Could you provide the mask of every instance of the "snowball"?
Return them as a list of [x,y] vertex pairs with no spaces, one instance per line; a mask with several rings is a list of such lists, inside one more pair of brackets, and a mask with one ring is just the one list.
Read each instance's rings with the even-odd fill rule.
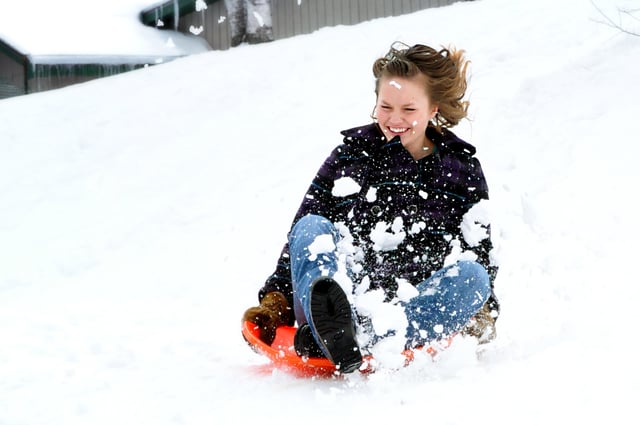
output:
[[366,196],[366,200],[369,202],[374,202],[377,198],[377,189],[373,187],[370,187],[367,192]]
[[199,12],[207,9],[207,5],[205,1],[203,0],[196,0],[195,3],[195,10]]
[[[368,316],[375,314],[378,309],[378,306],[383,304],[385,299],[385,295],[384,290],[380,289],[363,292],[356,291],[357,296],[355,300],[355,306],[358,313]],[[361,283],[357,289],[366,286]]]
[[414,235],[419,233],[426,228],[426,223],[424,222],[419,222],[417,223],[413,223],[409,231],[410,234]]
[[470,250],[462,250],[461,244],[458,239],[453,239],[450,241],[451,251],[445,258],[444,263],[445,266],[449,265],[454,264],[459,261],[476,261],[478,257],[477,254]]
[[308,247],[308,248],[310,254],[309,259],[313,261],[320,254],[333,252],[336,248],[332,235],[327,234],[317,236],[314,240]]
[[402,302],[407,302],[419,294],[419,292],[416,287],[411,284],[411,283],[404,279],[396,279],[397,285],[398,283],[398,288],[396,294],[399,300],[404,301]]
[[361,186],[351,177],[342,177],[334,181],[334,186],[332,191],[332,195],[338,197],[343,197],[351,195],[357,193],[361,190]]
[[444,274],[448,277],[455,277],[459,276],[460,272],[459,274],[460,271],[458,266],[454,266],[447,270],[448,271]]
[[358,313],[365,315],[370,317],[374,332],[379,336],[384,336],[391,332],[399,333],[404,337],[406,328],[408,323],[403,306],[390,303],[384,302],[385,294],[381,288],[376,290],[370,291],[356,297],[355,304]]
[[475,205],[463,216],[463,220],[461,226],[462,234],[466,243],[472,247],[478,246],[481,241],[489,237],[487,228],[490,222],[489,216],[488,201],[486,200],[482,200]]
[[407,234],[401,231],[402,227],[397,225],[399,219],[401,224],[401,218],[399,218],[394,221],[393,230],[392,228],[393,233],[387,232],[387,229],[391,226],[384,222],[378,222],[372,231],[371,231],[369,236],[374,245],[373,248],[377,251],[388,251],[395,250],[399,244],[403,242]]
[[195,35],[198,35],[204,31],[204,30],[203,26],[196,27],[192,25],[189,28],[189,32]]
[[401,217],[396,217],[393,222],[391,228],[392,232],[395,233],[402,231],[403,227],[403,221]]

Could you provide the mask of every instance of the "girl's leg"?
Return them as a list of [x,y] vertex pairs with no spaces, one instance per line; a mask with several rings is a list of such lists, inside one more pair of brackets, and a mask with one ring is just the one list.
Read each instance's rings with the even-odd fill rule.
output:
[[301,218],[295,225],[289,235],[289,249],[291,260],[291,269],[294,297],[294,314],[299,325],[307,323],[309,315],[309,302],[312,283],[321,277],[333,277],[338,268],[335,249],[339,238],[339,234],[332,223],[325,218],[317,215],[308,215]]
[[331,222],[323,217],[315,215],[307,215],[299,220],[291,231],[289,238],[294,305],[294,313],[299,326],[294,343],[296,350],[299,354],[309,355],[318,349],[344,373],[350,373],[357,369],[362,363],[361,355],[355,339],[355,327],[352,316],[351,306],[346,295],[340,286],[333,278],[338,269],[338,263],[336,251],[339,234]]
[[408,347],[415,347],[427,344],[432,341],[441,339],[461,330],[479,310],[489,297],[491,289],[488,273],[480,264],[472,261],[460,261],[455,264],[445,267],[417,286],[419,294],[404,305],[409,324],[406,333]]

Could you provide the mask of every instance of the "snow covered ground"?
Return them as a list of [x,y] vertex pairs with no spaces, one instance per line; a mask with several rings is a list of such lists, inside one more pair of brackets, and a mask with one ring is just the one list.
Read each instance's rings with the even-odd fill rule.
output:
[[[607,26],[589,0],[479,0],[349,27],[326,28],[310,35],[270,43],[201,54],[159,66],[64,89],[0,101],[0,425],[141,424],[240,424],[259,418],[261,424],[406,421],[433,424],[515,424],[587,423],[636,424],[640,381],[638,339],[635,328],[640,291],[634,267],[639,232],[636,203],[640,173],[638,136],[640,39]],[[273,268],[297,205],[322,160],[340,140],[339,130],[368,122],[374,99],[370,64],[396,40],[463,47],[472,61],[470,91],[472,121],[461,124],[455,132],[476,145],[491,189],[495,244],[502,267],[496,283],[503,310],[496,341],[478,355],[469,341],[460,341],[434,363],[421,358],[405,369],[332,380],[304,380],[264,368],[264,360],[249,349],[240,336],[239,320],[243,310],[257,302],[257,290]],[[621,1],[593,0],[616,19]]]

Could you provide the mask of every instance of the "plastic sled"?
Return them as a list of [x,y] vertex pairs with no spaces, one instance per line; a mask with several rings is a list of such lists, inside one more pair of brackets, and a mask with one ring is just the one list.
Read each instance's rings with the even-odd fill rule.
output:
[[[331,361],[325,358],[305,357],[298,356],[292,344],[297,327],[283,326],[277,328],[275,338],[270,346],[259,339],[259,327],[251,322],[242,322],[242,335],[254,351],[268,358],[275,367],[298,376],[307,377],[323,377],[338,376],[342,374]],[[440,351],[448,347],[451,343],[451,338],[440,342],[438,349],[431,346],[415,349],[424,351],[434,356]],[[363,373],[373,373],[371,356],[365,356],[363,365],[359,370]],[[414,350],[405,350],[403,353],[406,358],[406,366],[414,359]]]

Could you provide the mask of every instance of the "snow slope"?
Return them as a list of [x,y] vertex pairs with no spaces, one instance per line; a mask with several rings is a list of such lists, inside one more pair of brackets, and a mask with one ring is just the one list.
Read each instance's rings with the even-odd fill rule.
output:
[[[307,36],[193,56],[159,66],[63,89],[0,101],[0,425],[138,424],[236,424],[259,418],[261,424],[406,421],[441,424],[637,423],[635,402],[640,394],[635,308],[640,291],[634,270],[635,244],[640,237],[635,202],[640,173],[637,166],[640,39],[600,23],[601,17],[589,0],[481,0],[348,27],[327,28]],[[491,188],[494,237],[501,270],[496,283],[503,309],[496,341],[479,354],[468,340],[457,343],[434,363],[422,357],[405,369],[334,380],[300,380],[265,367],[264,360],[247,348],[238,331],[242,311],[257,302],[257,290],[273,268],[298,203],[320,163],[340,139],[339,130],[368,122],[374,100],[370,63],[398,38],[408,43],[452,44],[465,49],[472,62],[470,92],[472,120],[455,129],[476,146]],[[612,13],[620,1],[595,2]]]

